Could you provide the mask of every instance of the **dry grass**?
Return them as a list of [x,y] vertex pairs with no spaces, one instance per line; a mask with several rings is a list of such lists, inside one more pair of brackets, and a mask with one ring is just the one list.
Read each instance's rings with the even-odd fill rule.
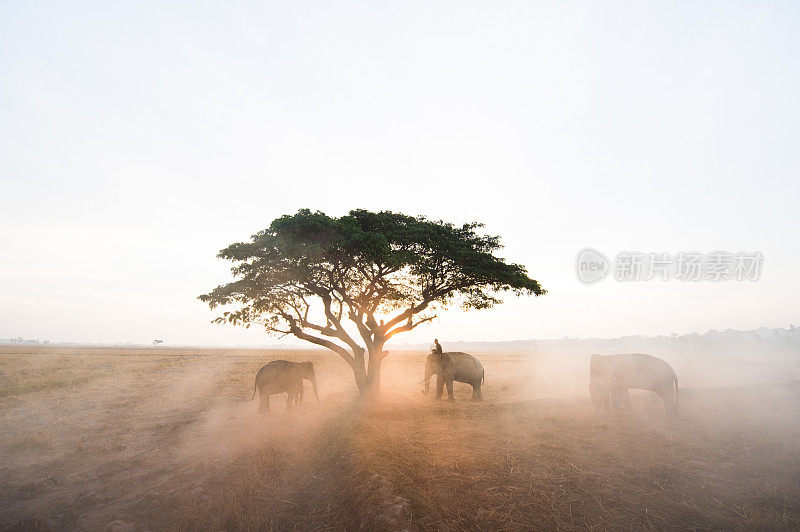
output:
[[[533,359],[523,355],[481,354],[487,373],[484,403],[468,403],[469,387],[456,385],[457,402],[436,402],[419,394],[422,355],[398,352],[386,360],[383,399],[369,404],[357,400],[348,366],[334,357],[317,351],[293,352],[141,349],[96,350],[51,348],[0,354],[0,457],[0,527],[31,529],[176,529],[183,530],[360,529],[450,529],[633,528],[798,529],[800,523],[800,388],[797,384],[684,389],[681,417],[668,420],[646,394],[635,395],[633,411],[596,419],[585,396],[585,360]],[[274,411],[262,419],[250,399],[254,372],[267,360],[278,357],[315,360],[323,403],[306,402],[294,411],[286,411],[282,399],[274,398]]]

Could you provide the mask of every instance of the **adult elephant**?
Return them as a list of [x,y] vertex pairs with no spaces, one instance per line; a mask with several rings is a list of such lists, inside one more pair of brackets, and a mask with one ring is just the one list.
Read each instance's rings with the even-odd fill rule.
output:
[[622,354],[606,355],[592,354],[590,358],[590,377],[589,392],[596,409],[600,411],[607,411],[611,397],[616,396],[625,408],[630,409],[629,389],[639,389],[652,391],[659,395],[664,402],[666,414],[676,414],[679,403],[678,382],[677,377],[672,367],[662,359],[644,354]]
[[287,408],[291,408],[292,404],[297,404],[301,402],[303,397],[303,379],[311,381],[315,397],[319,403],[316,377],[313,363],[309,361],[299,363],[283,360],[275,360],[263,366],[256,375],[253,395],[253,399],[258,390],[260,399],[259,412],[262,413],[270,410],[270,395],[287,392]]
[[426,361],[423,393],[427,395],[429,391],[430,380],[433,375],[437,375],[436,392],[436,399],[440,399],[443,393],[443,388],[446,384],[449,400],[453,400],[453,382],[457,381],[469,384],[473,387],[472,401],[482,401],[481,386],[484,380],[484,369],[480,362],[471,355],[461,352],[447,352],[442,354],[432,353],[428,356]]

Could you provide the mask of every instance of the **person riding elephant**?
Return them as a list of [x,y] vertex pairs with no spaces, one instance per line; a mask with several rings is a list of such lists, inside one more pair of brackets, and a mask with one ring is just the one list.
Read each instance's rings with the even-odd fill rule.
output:
[[605,355],[593,354],[590,358],[590,376],[589,393],[597,411],[608,411],[609,400],[617,400],[625,409],[630,409],[629,389],[639,389],[653,391],[663,399],[667,414],[676,414],[679,404],[678,380],[673,368],[662,359],[644,354],[623,354]]
[[461,352],[451,352],[437,353],[435,347],[428,356],[426,361],[423,394],[428,395],[431,377],[435,374],[437,378],[436,387],[436,399],[440,399],[443,393],[443,386],[447,386],[448,400],[454,400],[453,393],[453,381],[463,382],[472,385],[473,389],[471,401],[482,401],[481,388],[484,381],[484,369],[480,362],[471,355]]
[[316,398],[319,403],[315,372],[313,363],[309,361],[299,363],[282,360],[274,360],[263,366],[256,375],[253,395],[253,399],[258,390],[260,399],[259,410],[260,414],[270,410],[270,395],[287,392],[287,408],[291,408],[292,404],[299,404],[303,397],[303,379],[310,380]]

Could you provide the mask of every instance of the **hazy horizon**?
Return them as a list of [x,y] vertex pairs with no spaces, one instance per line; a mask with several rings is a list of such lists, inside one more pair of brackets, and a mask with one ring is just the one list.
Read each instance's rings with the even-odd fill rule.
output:
[[[696,331],[678,335],[674,333],[662,335],[637,335],[610,337],[570,337],[566,336],[558,338],[511,338],[498,340],[462,339],[441,338],[440,342],[445,345],[473,344],[477,345],[484,344],[488,346],[494,344],[518,344],[542,342],[548,343],[597,341],[608,342],[638,338],[645,340],[651,340],[667,338],[672,339],[684,339],[695,336],[704,337],[715,333],[722,334],[731,332],[738,333],[750,333],[765,329],[772,331],[792,331],[799,328],[791,323],[788,327],[762,327],[746,330],[727,329],[721,330],[712,329],[705,331]],[[309,349],[326,351],[327,349],[292,337],[288,337],[283,340],[277,338],[273,342],[230,344],[178,344],[163,340],[157,347],[170,348],[247,348],[259,349],[263,348],[280,349]],[[10,338],[0,338],[0,344],[9,345],[26,345],[125,346],[127,345],[148,347],[153,341],[139,341],[96,342],[55,340],[43,338],[37,338],[8,337]],[[427,350],[432,342],[423,339],[419,341],[405,341],[401,339],[387,344],[390,349],[417,349],[423,347]],[[799,341],[800,335],[794,335]]]
[[[207,4],[183,7],[144,2],[122,6],[90,2],[78,11],[68,4],[4,3],[0,22],[0,182],[3,192],[0,243],[0,336],[103,343],[164,341],[174,345],[261,345],[279,342],[257,330],[212,325],[215,313],[195,298],[230,279],[228,265],[214,258],[219,249],[267,227],[274,218],[307,207],[338,216],[352,209],[390,210],[458,223],[477,220],[503,239],[502,257],[525,266],[549,293],[541,298],[512,298],[493,310],[463,313],[457,308],[391,343],[425,343],[435,338],[497,341],[523,338],[608,337],[785,327],[797,322],[800,252],[797,244],[800,153],[795,147],[800,125],[799,5],[790,2],[678,4],[507,3],[502,7],[470,3],[425,5],[424,17],[414,4],[242,4],[234,11]],[[764,265],[760,280],[747,282],[618,282],[610,278],[589,287],[575,277],[575,255],[588,246],[613,257],[617,252],[762,252]]]

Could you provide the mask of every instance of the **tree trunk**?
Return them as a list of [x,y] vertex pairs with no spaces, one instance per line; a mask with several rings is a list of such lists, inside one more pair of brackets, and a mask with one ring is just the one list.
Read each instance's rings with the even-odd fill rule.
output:
[[365,366],[364,357],[362,353],[360,356],[356,355],[355,361],[351,366],[353,370],[356,383],[359,393],[363,396],[367,396],[369,389],[369,381]]
[[364,353],[355,353],[354,359],[348,361],[353,371],[355,380],[359,392],[363,397],[380,395],[381,363],[383,356],[382,345],[376,345],[374,350],[369,353],[368,361],[365,361]]
[[369,353],[368,374],[367,372],[368,396],[376,397],[380,395],[381,387],[381,365],[383,357],[383,345],[375,345]]

